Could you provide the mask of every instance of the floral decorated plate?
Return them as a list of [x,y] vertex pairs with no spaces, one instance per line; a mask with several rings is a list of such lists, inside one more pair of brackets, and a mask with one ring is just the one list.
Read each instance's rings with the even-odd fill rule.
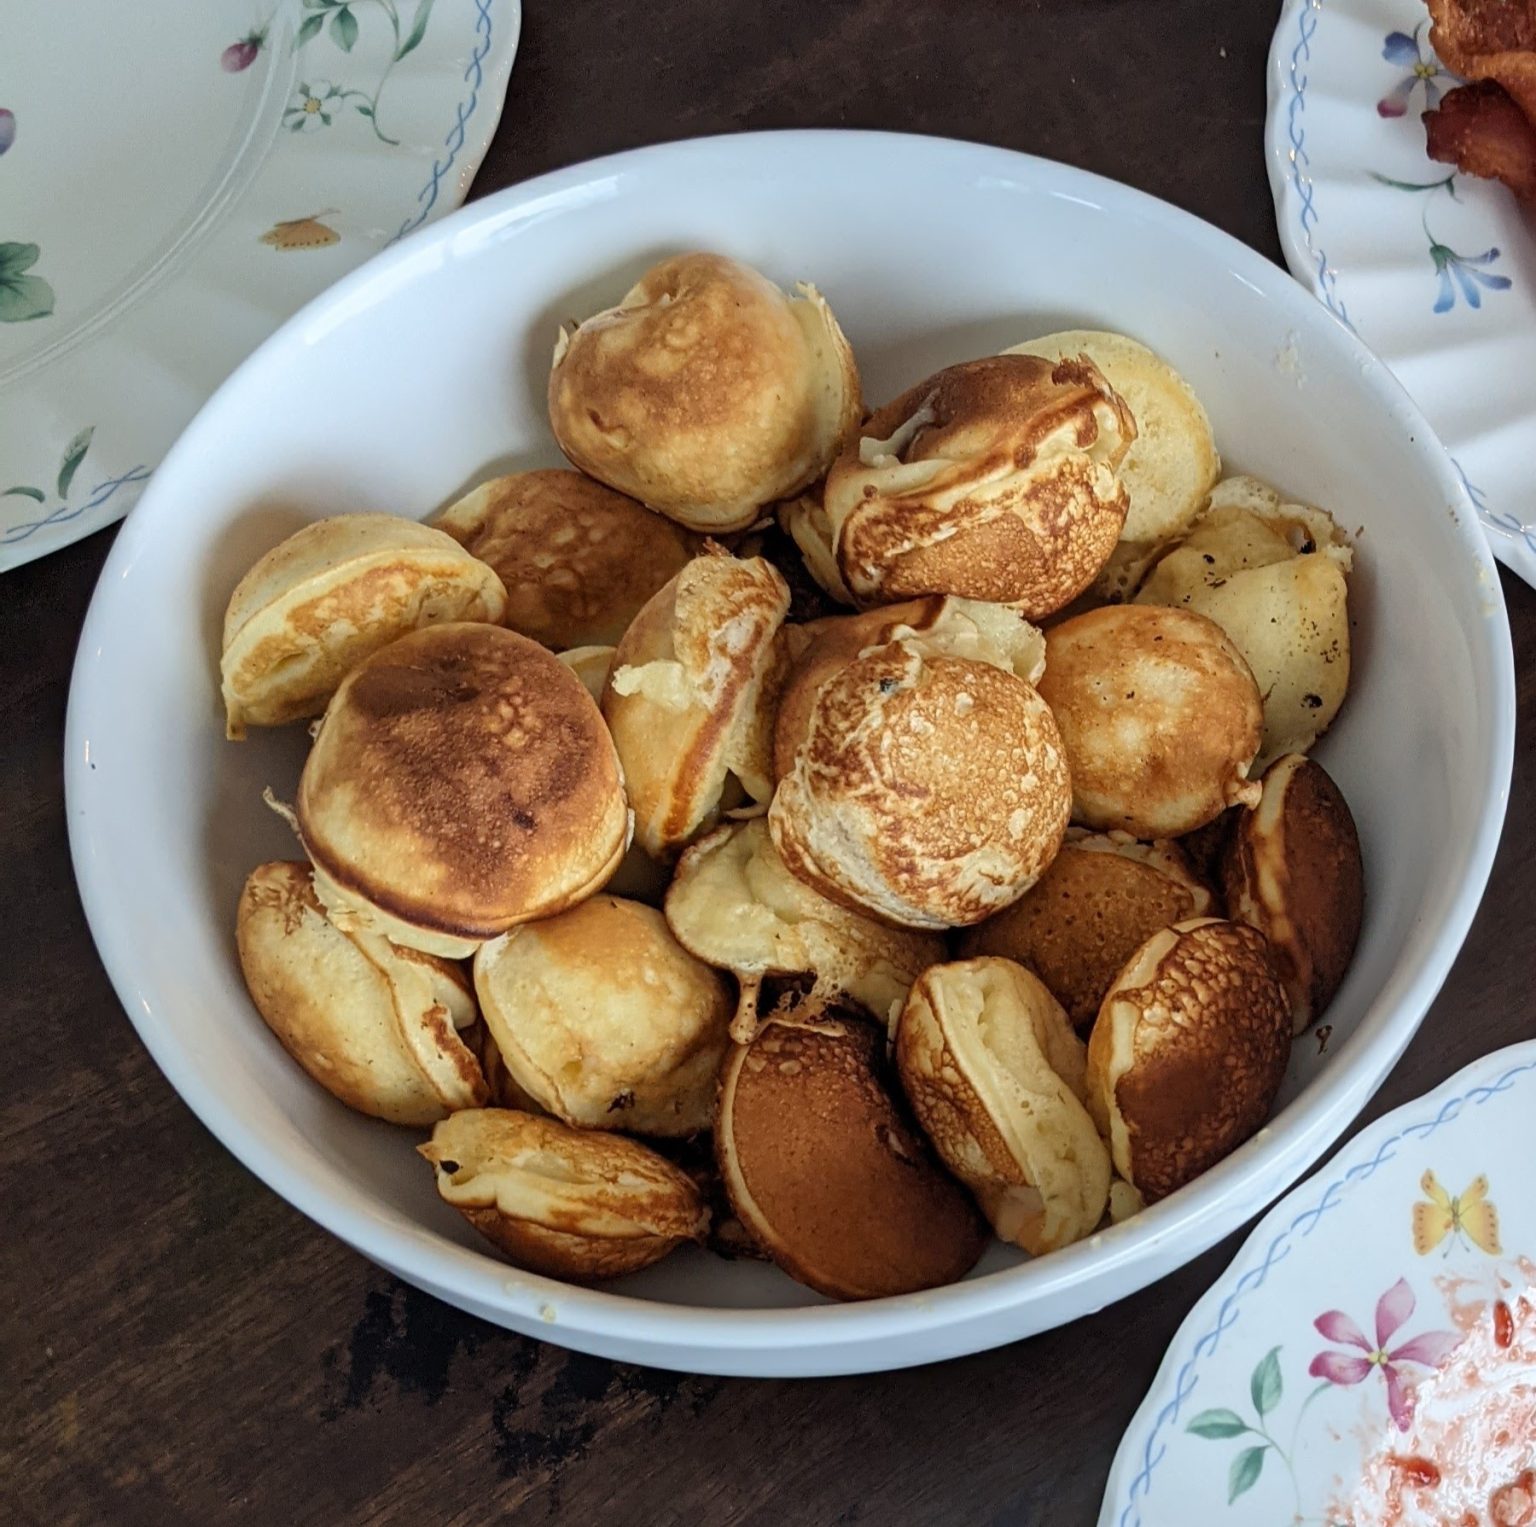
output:
[[0,0],[0,570],[54,550],[120,518],[193,412],[251,350],[307,301],[371,255],[462,201],[498,120],[519,32],[519,0],[139,0],[72,0],[69,5]]
[[1264,1527],[1305,1523],[1312,1527],[1507,1527],[1536,1522],[1536,1200],[1529,1190],[1529,1163],[1536,1154],[1536,1045],[1535,1040],[1484,1057],[1435,1091],[1379,1120],[1270,1212],[1181,1328],[1116,1455],[1099,1527]]
[[1529,465],[1536,414],[1536,224],[1501,185],[1460,175],[1427,158],[1421,113],[1456,81],[1440,65],[1428,43],[1429,19],[1421,0],[1286,0],[1270,54],[1267,154],[1282,246],[1292,272],[1394,370],[1452,454],[1497,556],[1527,581],[1536,584],[1536,486]]

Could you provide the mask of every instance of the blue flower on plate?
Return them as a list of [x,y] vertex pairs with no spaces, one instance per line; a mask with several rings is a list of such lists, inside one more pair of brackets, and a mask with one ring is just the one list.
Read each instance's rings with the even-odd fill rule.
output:
[[1424,110],[1434,110],[1439,104],[1441,89],[1437,81],[1451,78],[1431,53],[1426,57],[1421,51],[1419,40],[1420,26],[1411,34],[1395,30],[1386,36],[1382,56],[1389,63],[1410,71],[1377,104],[1378,114],[1385,118],[1398,118],[1407,114],[1414,92],[1423,86]]
[[1509,277],[1486,270],[1500,257],[1500,250],[1495,246],[1476,256],[1460,255],[1444,244],[1432,241],[1429,250],[1438,278],[1438,294],[1432,310],[1437,314],[1447,312],[1454,306],[1458,287],[1468,306],[1475,310],[1481,307],[1480,287],[1493,291],[1509,289],[1512,283]]

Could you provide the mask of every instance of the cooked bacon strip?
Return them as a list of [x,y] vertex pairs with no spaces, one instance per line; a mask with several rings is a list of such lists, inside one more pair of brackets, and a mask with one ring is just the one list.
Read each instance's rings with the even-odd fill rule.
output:
[[1489,80],[1458,87],[1445,95],[1436,110],[1424,113],[1429,157],[1472,175],[1500,180],[1528,205],[1536,208],[1536,130],[1502,87]]
[[1453,72],[1468,81],[1492,80],[1503,87],[1530,121],[1536,122],[1536,0],[1426,0],[1433,23],[1429,40],[1440,60]]

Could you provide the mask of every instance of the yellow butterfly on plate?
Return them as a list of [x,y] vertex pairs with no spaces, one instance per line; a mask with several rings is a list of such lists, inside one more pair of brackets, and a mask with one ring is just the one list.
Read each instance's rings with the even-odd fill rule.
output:
[[303,250],[328,246],[339,242],[340,234],[320,219],[336,214],[333,208],[307,217],[277,223],[260,238],[260,242],[283,251]]
[[1465,1237],[1490,1256],[1500,1255],[1497,1210],[1487,1198],[1488,1181],[1485,1175],[1478,1175],[1460,1195],[1452,1197],[1440,1184],[1432,1170],[1426,1170],[1419,1184],[1427,1200],[1416,1201],[1413,1207],[1413,1239],[1416,1252],[1422,1256],[1434,1251],[1448,1236]]

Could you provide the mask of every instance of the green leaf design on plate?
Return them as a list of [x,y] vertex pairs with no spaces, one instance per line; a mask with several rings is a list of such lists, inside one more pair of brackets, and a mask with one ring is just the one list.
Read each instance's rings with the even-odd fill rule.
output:
[[324,24],[325,18],[323,14],[314,14],[305,18],[298,31],[296,38],[295,47],[302,46],[319,33]]
[[55,310],[55,294],[48,282],[40,277],[26,274],[40,257],[40,248],[36,243],[0,242],[0,322],[20,322],[48,316]]
[[1275,1347],[1262,1359],[1253,1372],[1250,1383],[1250,1391],[1253,1402],[1261,1418],[1274,1409],[1280,1402],[1283,1390],[1282,1377],[1278,1357],[1279,1348]]
[[62,499],[67,499],[72,481],[88,451],[93,438],[95,425],[84,427],[70,442],[63,456],[57,482],[57,494]]
[[1201,1412],[1188,1423],[1186,1430],[1190,1433],[1208,1439],[1230,1438],[1247,1432],[1249,1428],[1239,1415],[1229,1409],[1217,1408]]
[[330,31],[333,41],[346,52],[350,52],[356,42],[359,31],[358,24],[350,9],[344,5],[332,15]]
[[13,496],[25,496],[34,500],[40,504],[45,502],[45,495],[42,490],[29,486],[15,486],[0,493],[0,497]]
[[355,109],[357,113],[367,118],[372,118],[374,114],[373,109],[370,105],[361,103],[356,105]]
[[419,0],[411,28],[394,55],[396,63],[419,46],[424,37],[435,0]]
[[1228,1483],[1228,1497],[1229,1505],[1253,1486],[1261,1476],[1266,1446],[1255,1446],[1246,1449],[1235,1457],[1229,1472]]
[[1432,182],[1409,182],[1386,176],[1374,171],[1369,171],[1371,178],[1388,187],[1408,192],[1420,192],[1437,190],[1443,187],[1448,188],[1454,197],[1454,173]]

